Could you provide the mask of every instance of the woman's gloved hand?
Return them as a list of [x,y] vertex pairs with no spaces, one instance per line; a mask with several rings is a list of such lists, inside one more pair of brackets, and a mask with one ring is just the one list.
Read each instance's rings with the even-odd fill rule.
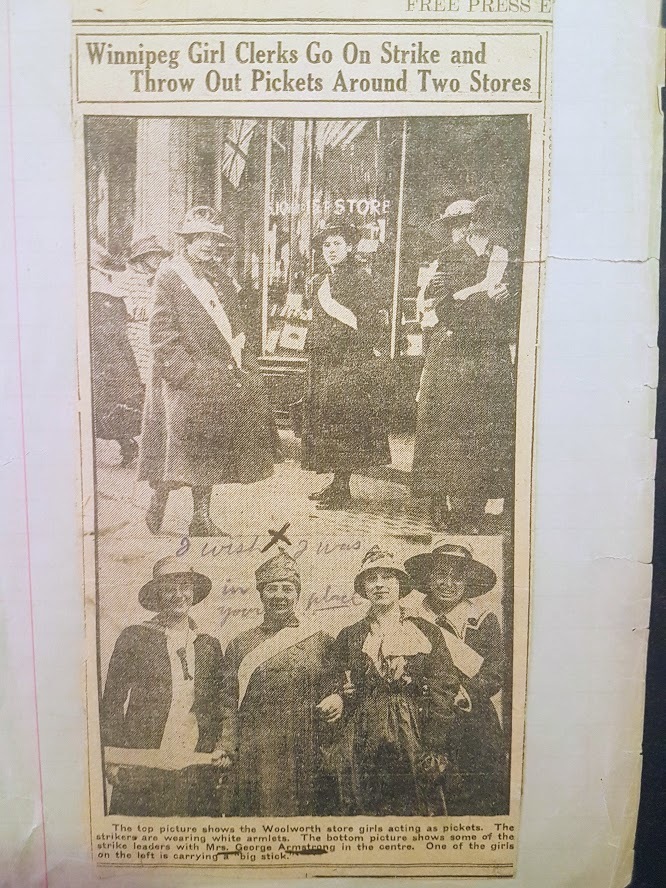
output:
[[315,708],[318,715],[327,723],[333,723],[337,721],[341,718],[344,708],[344,702],[342,696],[337,693],[333,693],[322,700]]
[[446,771],[449,763],[446,755],[426,752],[421,754],[417,761],[417,767],[420,773],[429,781],[435,783],[439,781]]

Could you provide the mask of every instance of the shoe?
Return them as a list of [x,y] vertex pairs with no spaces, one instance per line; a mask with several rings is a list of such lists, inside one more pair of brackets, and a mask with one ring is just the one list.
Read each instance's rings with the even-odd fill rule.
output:
[[155,536],[159,533],[165,514],[169,494],[169,490],[158,489],[153,492],[150,505],[146,515],[146,523],[150,532]]
[[325,497],[322,497],[317,504],[317,509],[322,510],[339,510],[348,508],[352,504],[353,500],[351,494],[347,491],[335,491]]
[[309,495],[308,498],[311,501],[319,502],[324,500],[328,498],[335,493],[335,491],[332,485],[329,485],[322,490],[315,492]]
[[230,537],[230,534],[223,531],[208,517],[198,516],[194,516],[189,526],[189,537]]
[[134,461],[138,455],[139,449],[138,445],[134,439],[130,439],[128,440],[123,440],[119,441],[121,453],[121,461],[120,465],[124,467],[130,466]]

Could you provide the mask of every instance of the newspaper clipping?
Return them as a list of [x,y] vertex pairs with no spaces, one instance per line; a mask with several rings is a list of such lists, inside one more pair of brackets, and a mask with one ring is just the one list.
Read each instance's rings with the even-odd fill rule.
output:
[[74,21],[72,70],[77,167],[76,207],[82,530],[88,658],[87,693],[91,848],[97,867],[178,867],[252,876],[410,875],[511,876],[519,839],[528,639],[535,350],[548,206],[550,16],[549,0],[406,0],[375,19],[322,17],[248,18],[160,18],[137,3],[136,17]]

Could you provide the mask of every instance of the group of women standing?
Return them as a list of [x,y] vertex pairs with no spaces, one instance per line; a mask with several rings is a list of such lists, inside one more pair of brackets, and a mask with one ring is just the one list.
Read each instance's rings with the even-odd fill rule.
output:
[[[232,241],[211,207],[194,207],[178,232],[183,241],[182,250],[164,262],[162,253],[148,270],[155,276],[149,334],[152,362],[141,426],[139,479],[148,481],[153,493],[146,520],[151,533],[159,533],[170,490],[184,486],[192,488],[193,512],[190,536],[223,535],[209,514],[213,485],[252,482],[269,477],[281,456],[279,437],[259,367],[250,349],[239,300],[239,287],[221,262]],[[514,433],[513,306],[504,278],[509,264],[507,250],[492,241],[488,228],[476,220],[476,203],[461,199],[448,206],[439,221],[444,244],[425,294],[427,349],[419,393],[412,484],[413,495],[430,497],[432,522],[439,531],[478,532],[488,499],[509,497],[512,485],[512,445]],[[306,338],[307,378],[303,401],[302,464],[306,470],[333,476],[324,488],[310,496],[320,509],[343,509],[351,504],[351,473],[391,463],[388,434],[392,397],[387,303],[376,291],[371,274],[355,258],[358,236],[353,225],[337,216],[316,236],[324,267],[311,286],[312,318]],[[109,337],[103,314],[110,311],[109,285],[99,286],[100,272],[91,271],[96,436],[120,438],[124,462],[134,459],[143,391],[127,337]],[[107,378],[118,378],[118,367],[107,353],[117,339],[114,354],[122,352],[123,391],[110,391]],[[121,404],[115,415],[126,420],[122,433],[108,430],[113,398]],[[157,254],[154,250],[134,259],[146,262]]]
[[[432,522],[437,530],[479,533],[488,499],[509,499],[512,486],[512,452],[514,432],[514,376],[511,349],[516,337],[513,301],[505,278],[510,270],[507,249],[493,242],[488,224],[479,221],[476,202],[461,199],[448,206],[438,222],[444,244],[424,297],[429,309],[424,318],[426,355],[419,392],[412,483],[413,495],[430,497]],[[322,508],[341,508],[350,502],[350,473],[391,462],[386,426],[391,399],[387,359],[386,313],[373,290],[372,277],[354,260],[354,230],[338,221],[323,231],[320,242],[328,270],[314,280],[312,322],[308,337],[309,358],[302,465],[317,472],[333,472],[332,484],[312,496]]]
[[[211,592],[210,580],[173,557],[156,563],[153,579],[142,587],[138,600],[157,615],[140,625],[127,627],[117,640],[107,674],[101,709],[102,739],[107,749],[107,780],[113,784],[110,813],[132,815],[245,816],[366,815],[372,816],[497,815],[508,812],[508,758],[504,734],[493,700],[504,684],[504,646],[498,618],[482,596],[496,586],[495,572],[464,547],[441,542],[402,564],[391,550],[375,544],[364,557],[354,581],[355,594],[369,603],[366,616],[335,634],[322,623],[312,623],[297,609],[301,590],[297,563],[284,551],[257,568],[257,587],[264,609],[264,621],[232,638],[223,656],[218,640],[198,631],[188,611]],[[152,765],[118,766],[128,749],[153,750]]]
[[504,684],[503,638],[497,618],[487,604],[475,607],[474,600],[492,589],[497,581],[493,570],[475,559],[468,548],[436,541],[432,552],[414,556],[400,566],[393,553],[377,545],[367,553],[355,582],[355,591],[371,603],[364,619],[342,630],[333,645],[332,661],[347,677],[340,729],[334,744],[340,767],[337,781],[341,813],[401,815],[491,815],[508,811],[508,758],[502,727],[492,700]]

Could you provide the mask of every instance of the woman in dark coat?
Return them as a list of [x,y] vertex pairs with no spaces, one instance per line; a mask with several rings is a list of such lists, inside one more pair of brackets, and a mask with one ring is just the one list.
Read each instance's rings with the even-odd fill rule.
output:
[[398,600],[410,591],[412,583],[393,555],[376,546],[367,553],[355,582],[355,593],[368,598],[371,604],[367,617],[341,631],[332,649],[333,671],[337,673],[339,690],[319,704],[326,721],[333,723],[340,719],[339,738],[330,754],[332,768],[338,773],[341,815],[386,815],[407,816],[441,815],[447,813],[446,786],[455,767],[446,754],[459,682],[449,653],[439,630],[423,619],[406,615]]
[[[208,578],[189,569],[175,556],[156,562],[152,580],[143,586],[139,594],[139,601],[145,609],[158,612],[155,617],[142,624],[127,627],[117,639],[108,669],[100,711],[102,742],[107,750],[106,777],[113,786],[109,813],[136,816],[214,816],[219,814],[216,788],[220,769],[231,766],[232,745],[224,733],[221,703],[223,663],[219,640],[198,631],[188,611],[210,593],[211,583]],[[145,765],[119,765],[113,763],[114,749],[155,750],[154,757]],[[191,763],[197,753],[210,753],[210,764]]]
[[473,533],[479,532],[488,499],[510,497],[513,473],[514,408],[515,386],[510,346],[515,340],[514,308],[503,280],[508,263],[508,251],[492,242],[487,233],[470,225],[476,207],[472,201],[456,201],[445,212],[441,223],[449,230],[449,241],[438,262],[438,270],[424,295],[435,304],[436,323],[430,338],[419,392],[412,489],[415,496],[431,496],[432,519],[437,529]]
[[144,390],[135,356],[128,338],[127,327],[129,317],[124,300],[111,282],[111,272],[92,267],[90,273],[90,319],[92,375],[95,437],[107,440],[117,440],[121,451],[122,465],[129,465],[139,452],[135,439],[140,432],[144,395]]
[[308,369],[302,440],[302,467],[319,473],[334,473],[333,481],[323,490],[310,496],[323,508],[342,508],[351,502],[350,479],[353,472],[362,468],[390,463],[391,459],[385,418],[386,382],[382,377],[382,350],[386,333],[382,312],[374,292],[371,276],[359,267],[352,255],[357,241],[353,227],[342,222],[329,224],[320,236],[321,249],[329,271],[316,277],[313,283],[313,316],[307,335]]
[[144,414],[138,478],[148,481],[154,492],[146,520],[150,531],[157,534],[163,518],[169,490],[184,486],[192,487],[194,511],[189,530],[190,536],[217,536],[223,533],[210,518],[210,503],[213,485],[229,483],[249,484],[270,477],[280,447],[277,430],[256,358],[248,352],[236,287],[216,260],[220,242],[230,241],[209,206],[192,209],[179,233],[186,239],[184,252],[161,264],[154,283],[154,300],[149,326],[152,367]]
[[456,701],[455,717],[449,740],[448,751],[457,764],[459,780],[447,797],[449,814],[460,816],[473,815],[486,816],[508,814],[508,750],[497,712],[491,698],[503,689],[505,675],[504,643],[497,616],[485,605],[475,600],[495,587],[497,577],[491,568],[474,559],[469,549],[458,545],[436,542],[432,552],[406,559],[405,567],[421,591],[412,591],[402,602],[408,612],[439,626],[457,670],[460,686]]
[[237,765],[234,770],[235,790],[231,809],[236,816],[255,817],[281,817],[331,814],[332,791],[321,766],[325,730],[321,724],[317,705],[331,686],[328,657],[333,640],[324,627],[296,611],[300,590],[300,577],[295,560],[287,552],[282,551],[256,568],[256,582],[264,609],[264,619],[260,625],[246,629],[230,641],[224,656],[225,679],[224,708],[227,724],[237,726]]

